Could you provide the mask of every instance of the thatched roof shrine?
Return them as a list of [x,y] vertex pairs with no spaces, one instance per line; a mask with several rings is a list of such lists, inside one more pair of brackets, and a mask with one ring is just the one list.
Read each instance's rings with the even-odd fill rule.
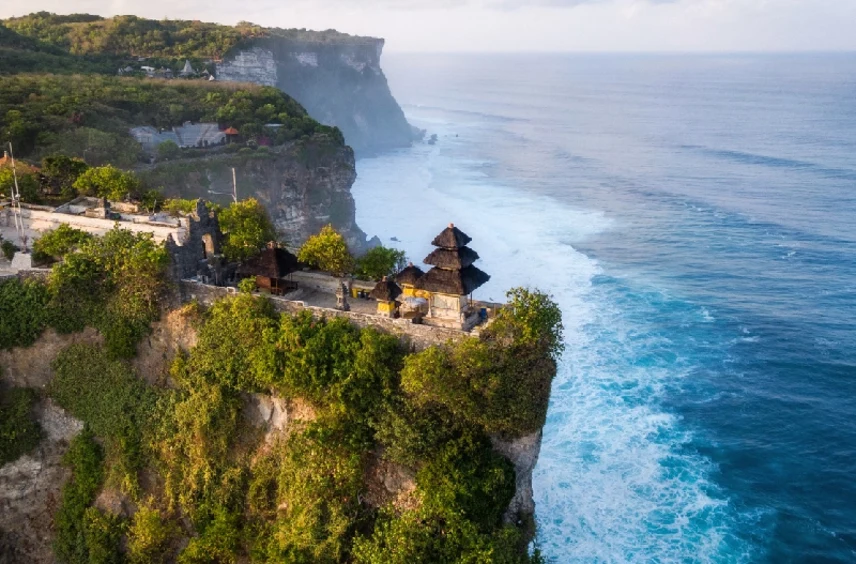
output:
[[298,270],[299,264],[296,256],[285,249],[269,246],[259,255],[247,261],[238,267],[237,272],[239,275],[250,276],[261,276],[276,279],[281,279]]
[[416,285],[417,289],[440,293],[462,295],[466,295],[471,293],[490,279],[489,275],[474,266],[469,266],[460,270],[447,270],[440,268],[433,268],[420,279]]
[[438,247],[449,249],[454,249],[463,247],[469,243],[473,239],[452,224],[449,224],[449,226],[433,239],[432,245]]
[[443,248],[436,249],[424,259],[425,263],[431,265],[450,270],[457,270],[465,268],[472,265],[475,261],[479,259],[479,255],[469,247],[463,246],[463,247],[451,249]]
[[420,278],[425,274],[423,270],[409,262],[407,267],[395,276],[395,283],[414,286],[419,278]]
[[391,302],[396,300],[403,292],[395,282],[384,277],[384,279],[378,283],[369,295],[370,298],[385,302]]
[[480,256],[466,245],[473,239],[452,224],[450,225],[434,239],[432,244],[438,248],[425,258],[423,262],[435,266],[418,280],[414,286],[418,289],[438,293],[458,295],[466,295],[471,293],[489,280],[490,276],[473,265]]

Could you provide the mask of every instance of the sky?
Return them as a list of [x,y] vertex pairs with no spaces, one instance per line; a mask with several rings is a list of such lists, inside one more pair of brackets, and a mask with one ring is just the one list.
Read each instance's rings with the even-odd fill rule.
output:
[[105,15],[133,14],[150,18],[193,19],[230,24],[243,20],[271,27],[326,29],[386,38],[386,52],[633,52],[856,51],[856,0],[244,0],[27,0],[0,4],[0,18],[42,10],[60,13],[81,12]]

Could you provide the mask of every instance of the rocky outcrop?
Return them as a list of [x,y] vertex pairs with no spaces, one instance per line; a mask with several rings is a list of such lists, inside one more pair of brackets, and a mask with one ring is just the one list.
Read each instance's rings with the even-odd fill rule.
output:
[[516,523],[520,519],[534,515],[535,505],[533,497],[532,480],[532,475],[539,456],[542,439],[542,431],[540,430],[533,434],[510,440],[506,440],[496,437],[490,438],[494,449],[513,463],[516,475],[516,490],[503,519],[509,523]]
[[291,246],[297,247],[327,224],[332,224],[346,239],[353,251],[362,251],[366,245],[366,236],[355,223],[355,203],[350,191],[356,176],[353,151],[323,136],[316,137],[263,151],[232,154],[215,154],[208,157],[168,162],[140,171],[140,175],[152,186],[163,186],[168,196],[186,198],[204,198],[223,204],[231,203],[232,185],[232,170],[234,166],[239,198],[255,197],[266,207],[281,238]]
[[82,332],[66,335],[59,334],[53,329],[47,329],[32,347],[24,348],[17,348],[9,350],[0,350],[0,366],[3,378],[9,384],[20,387],[42,388],[48,384],[53,376],[51,365],[58,354],[67,347],[73,344],[80,343],[93,344],[102,342],[103,338],[95,329],[87,328]]
[[301,103],[313,118],[325,124],[338,126],[342,131],[348,144],[361,156],[390,149],[409,146],[413,136],[413,130],[406,120],[403,112],[391,93],[380,64],[384,39],[344,36],[332,41],[310,41],[284,37],[273,36],[257,40],[251,45],[235,51],[216,67],[217,80],[249,82],[278,87]]
[[55,561],[52,551],[53,533],[53,514],[60,501],[61,488],[70,475],[69,470],[60,463],[69,442],[83,427],[81,422],[69,416],[49,400],[44,400],[37,406],[36,415],[46,437],[34,451],[0,468],[0,562],[18,562],[49,563]]

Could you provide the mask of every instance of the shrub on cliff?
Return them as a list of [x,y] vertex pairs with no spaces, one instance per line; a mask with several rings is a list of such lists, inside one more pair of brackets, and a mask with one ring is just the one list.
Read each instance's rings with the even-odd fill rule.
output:
[[264,207],[254,197],[245,200],[232,203],[229,207],[222,210],[218,215],[220,227],[224,234],[223,253],[229,261],[243,261],[259,254],[261,250],[268,242],[276,240],[276,231]]
[[40,425],[33,415],[33,409],[37,396],[34,390],[27,388],[8,388],[0,382],[0,466],[16,460],[36,447],[41,440],[43,433]]
[[40,282],[29,280],[23,282],[16,278],[0,281],[0,349],[9,349],[15,347],[24,347],[32,345],[42,333],[47,324],[47,315],[46,308],[50,298],[47,288]]
[[73,416],[83,421],[100,437],[106,440],[108,453],[110,457],[109,474],[112,482],[127,492],[134,493],[137,487],[136,472],[144,466],[145,458],[143,435],[151,420],[155,405],[155,394],[133,372],[125,363],[110,360],[103,349],[95,345],[77,344],[64,349],[51,365],[56,375],[47,388],[50,396]]
[[518,437],[537,431],[544,424],[552,379],[555,374],[555,360],[563,349],[561,315],[557,304],[541,292],[517,289],[509,291],[510,302],[479,338],[468,338],[440,347],[433,347],[407,357],[402,374],[402,388],[418,406],[440,405],[467,422],[477,425],[487,433]]
[[86,564],[90,562],[89,546],[86,530],[86,510],[94,501],[103,480],[103,453],[90,429],[86,428],[73,439],[63,459],[63,464],[71,468],[72,477],[63,487],[60,504],[54,517],[55,534],[54,551],[58,560],[66,564]]
[[354,273],[358,278],[379,281],[385,276],[392,276],[401,271],[405,267],[407,262],[406,255],[404,251],[392,248],[381,246],[372,248],[356,260]]
[[298,259],[302,262],[320,270],[342,276],[353,269],[354,262],[343,237],[330,225],[326,225],[321,230],[319,234],[309,237],[299,251]]
[[102,237],[95,237],[82,245],[79,251],[66,255],[65,260],[53,267],[48,286],[52,297],[48,310],[51,325],[61,332],[80,331],[88,324],[97,328],[104,334],[108,352],[115,358],[129,358],[135,355],[137,342],[147,333],[150,323],[159,317],[160,301],[166,292],[166,274],[169,258],[163,244],[156,243],[150,233],[135,233],[116,227]]

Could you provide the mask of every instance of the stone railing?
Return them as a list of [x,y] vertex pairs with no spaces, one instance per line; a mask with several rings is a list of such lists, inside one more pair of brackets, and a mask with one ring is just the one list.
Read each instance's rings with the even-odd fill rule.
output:
[[[455,340],[478,334],[474,332],[468,333],[457,329],[412,323],[406,319],[394,319],[368,314],[307,305],[301,301],[296,301],[268,295],[276,310],[282,313],[296,314],[305,311],[310,311],[315,317],[345,317],[358,327],[373,327],[399,337],[415,350],[421,350],[433,345],[440,344],[450,340]],[[211,305],[217,300],[236,293],[236,289],[208,285],[189,280],[183,280],[179,283],[182,302],[196,301],[202,304]]]

